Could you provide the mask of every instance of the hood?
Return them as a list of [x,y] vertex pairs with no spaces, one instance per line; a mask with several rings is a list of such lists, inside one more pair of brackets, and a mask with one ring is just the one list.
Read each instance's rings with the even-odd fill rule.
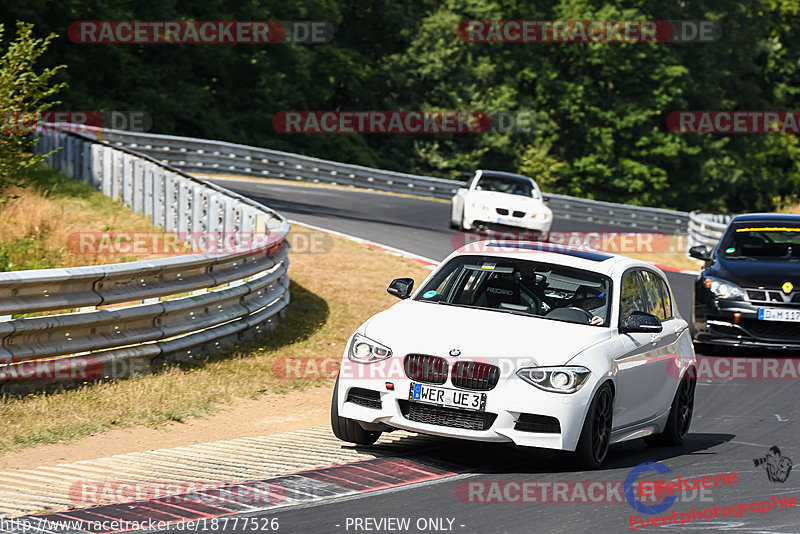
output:
[[470,193],[469,202],[479,202],[487,205],[493,208],[495,207],[506,208],[511,210],[530,211],[535,210],[539,211],[546,207],[542,198],[535,199],[531,197],[506,193],[491,191],[483,191],[475,190]]
[[594,345],[611,337],[612,329],[510,314],[496,311],[462,308],[428,302],[413,301],[409,299],[401,302],[389,309],[376,315],[366,323],[364,335],[391,348],[395,356],[404,356],[409,353],[419,353],[447,357],[452,349],[458,349],[461,353],[458,359],[480,359],[485,361],[506,360],[526,360],[520,364],[544,366],[564,365],[581,352]]
[[765,261],[729,260],[719,257],[713,267],[705,271],[705,275],[717,277],[734,283],[743,287],[760,287],[780,289],[781,285],[788,281],[793,283],[796,287],[800,287],[800,262],[794,261]]

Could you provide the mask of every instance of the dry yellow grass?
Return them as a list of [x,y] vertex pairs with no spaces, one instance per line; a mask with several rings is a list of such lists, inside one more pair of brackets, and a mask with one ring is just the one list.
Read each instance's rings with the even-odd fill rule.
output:
[[[0,411],[0,450],[10,450],[43,443],[52,443],[120,427],[143,425],[153,426],[209,413],[237,398],[284,393],[318,383],[314,380],[289,380],[274,373],[277,359],[304,357],[339,359],[349,336],[367,317],[397,302],[384,290],[393,277],[411,276],[419,283],[430,273],[429,269],[411,261],[368,248],[343,238],[332,236],[318,241],[331,244],[324,253],[292,253],[290,270],[292,299],[287,316],[274,332],[266,334],[259,343],[240,348],[232,356],[212,359],[205,364],[192,368],[168,367],[163,373],[126,380],[89,384],[79,389],[53,394],[3,399]],[[296,227],[293,232],[308,232]]]
[[106,253],[94,254],[91,248],[80,248],[78,237],[82,232],[102,232],[120,230],[127,232],[160,232],[145,216],[135,214],[119,202],[114,201],[91,188],[88,184],[72,181],[47,169],[37,169],[32,172],[32,184],[24,189],[16,187],[7,189],[0,194],[6,200],[0,207],[0,271],[91,265],[146,259],[150,256],[111,252],[110,248],[106,248]]

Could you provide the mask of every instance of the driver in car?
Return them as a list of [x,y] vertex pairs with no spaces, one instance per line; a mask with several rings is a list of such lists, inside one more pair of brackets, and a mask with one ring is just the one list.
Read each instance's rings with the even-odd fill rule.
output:
[[605,300],[605,293],[604,292],[597,294],[588,294],[583,298],[576,301],[574,305],[592,314],[592,317],[589,322],[590,325],[602,325],[605,321],[602,316],[605,314],[606,301]]

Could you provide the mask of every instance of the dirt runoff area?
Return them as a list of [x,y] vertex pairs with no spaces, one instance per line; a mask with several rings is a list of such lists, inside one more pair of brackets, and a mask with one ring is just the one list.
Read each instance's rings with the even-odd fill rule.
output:
[[116,429],[84,437],[67,443],[45,444],[16,451],[6,452],[0,455],[0,470],[9,471],[54,465],[127,453],[157,449],[177,447],[198,443],[253,436],[261,436],[329,424],[330,416],[329,412],[333,386],[332,381],[330,387],[322,386],[286,394],[272,394],[253,399],[238,399],[232,404],[209,416],[192,418],[184,422],[172,422],[156,428],[140,427]]

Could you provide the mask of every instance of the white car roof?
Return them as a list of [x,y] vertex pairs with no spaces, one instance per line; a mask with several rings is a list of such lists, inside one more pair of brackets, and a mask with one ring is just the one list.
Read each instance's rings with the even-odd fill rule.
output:
[[651,263],[621,255],[587,248],[542,242],[503,240],[494,240],[490,239],[467,244],[458,249],[445,259],[442,263],[448,261],[454,257],[464,255],[491,255],[523,260],[531,260],[585,270],[606,275],[613,278],[627,269],[633,267],[639,267],[662,272]]

